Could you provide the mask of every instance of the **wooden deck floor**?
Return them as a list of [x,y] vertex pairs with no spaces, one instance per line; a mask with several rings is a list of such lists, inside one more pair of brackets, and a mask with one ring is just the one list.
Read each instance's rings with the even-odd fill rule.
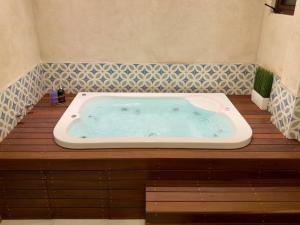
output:
[[235,96],[229,97],[250,124],[254,132],[252,143],[245,148],[234,150],[178,149],[119,149],[75,150],[65,149],[55,144],[52,133],[54,126],[74,97],[69,95],[65,104],[53,107],[49,105],[48,96],[44,97],[0,145],[0,217],[13,219],[34,218],[145,218],[145,187],[192,187],[200,188],[223,187],[227,190],[231,188],[256,187],[278,189],[287,188],[291,190],[299,190],[300,184],[300,144],[295,141],[285,139],[279,131],[270,123],[270,114],[259,110],[250,100],[250,96]]
[[252,127],[254,135],[251,144],[241,149],[235,150],[173,149],[118,149],[84,150],[75,150],[65,149],[57,145],[54,141],[52,132],[55,125],[74,97],[73,95],[69,95],[65,104],[54,106],[50,106],[48,96],[43,97],[42,99],[33,109],[17,126],[0,145],[0,159],[31,159],[40,158],[51,159],[78,158],[92,159],[99,158],[220,158],[282,158],[300,158],[300,144],[296,141],[286,139],[276,128],[270,121],[270,113],[259,110],[251,101],[249,96],[231,96],[230,99]]

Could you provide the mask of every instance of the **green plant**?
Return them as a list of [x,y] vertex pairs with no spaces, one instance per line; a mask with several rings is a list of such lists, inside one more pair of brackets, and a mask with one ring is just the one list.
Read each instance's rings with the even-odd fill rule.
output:
[[273,77],[274,77],[273,73],[261,67],[258,67],[255,73],[255,79],[254,86],[254,90],[259,93],[262,97],[267,98],[271,97],[270,96],[271,91],[273,82]]

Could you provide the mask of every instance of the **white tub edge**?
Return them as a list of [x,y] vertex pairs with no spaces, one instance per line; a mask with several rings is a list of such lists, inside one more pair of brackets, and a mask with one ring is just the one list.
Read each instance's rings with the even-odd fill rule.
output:
[[[200,94],[180,93],[104,93],[82,92],[77,94],[74,99],[56,125],[53,132],[55,141],[57,144],[65,148],[74,149],[93,149],[116,148],[182,148],[205,149],[236,149],[244,147],[251,142],[252,134],[252,129],[246,121],[227,97],[225,94],[219,93],[198,93]],[[81,139],[70,137],[66,132],[67,128],[74,119],[78,119],[80,106],[90,99],[99,96],[133,97],[191,97],[200,96],[212,99],[222,105],[222,112],[230,118],[237,130],[236,135],[232,138],[215,139],[205,138],[138,138],[109,138],[87,139]],[[73,114],[78,116],[75,118],[71,117]],[[86,94],[86,97],[81,95]]]

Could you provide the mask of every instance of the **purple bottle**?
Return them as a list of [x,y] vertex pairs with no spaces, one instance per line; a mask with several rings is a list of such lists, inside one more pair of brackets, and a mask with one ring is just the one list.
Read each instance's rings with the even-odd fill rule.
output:
[[52,89],[50,93],[50,101],[52,105],[54,105],[58,104],[58,94],[56,90]]

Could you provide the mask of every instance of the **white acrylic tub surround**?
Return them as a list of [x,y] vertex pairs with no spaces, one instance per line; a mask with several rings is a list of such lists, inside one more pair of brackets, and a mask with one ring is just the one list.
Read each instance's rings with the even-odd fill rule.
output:
[[[85,92],[77,94],[77,95],[66,111],[58,122],[54,129],[54,135],[56,143],[63,147],[73,149],[90,149],[113,148],[188,148],[211,149],[234,149],[244,147],[250,143],[252,135],[252,130],[249,125],[226,96],[226,95],[219,93],[205,93],[195,94],[167,93],[91,93]],[[149,98],[153,99],[160,98],[164,99],[168,98],[172,99],[177,98],[186,100],[195,107],[220,114],[228,118],[233,126],[234,130],[233,134],[229,137],[214,138],[196,137],[105,137],[83,138],[71,136],[68,131],[73,123],[80,121],[80,113],[83,107],[88,103],[96,99],[98,100],[108,98],[106,97],[113,98],[123,99],[134,98]]]

